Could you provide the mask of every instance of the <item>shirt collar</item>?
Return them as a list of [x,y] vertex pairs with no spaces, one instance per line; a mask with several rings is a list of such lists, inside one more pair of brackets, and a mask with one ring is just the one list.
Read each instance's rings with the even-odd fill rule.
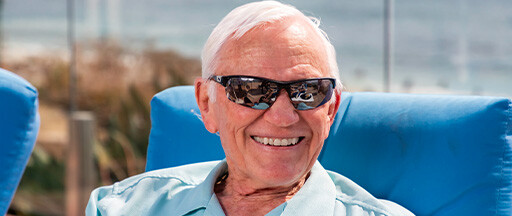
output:
[[[179,215],[184,215],[190,212],[197,210],[201,208],[205,208],[209,207],[209,202],[211,201],[214,194],[214,186],[218,178],[224,174],[227,170],[227,164],[225,159],[217,164],[208,175],[204,181],[195,187],[191,189],[189,193],[183,198],[181,203],[176,211]],[[222,209],[219,203],[218,208]]]
[[281,215],[332,215],[335,209],[336,187],[328,174],[318,161],[316,161],[307,180],[299,191],[291,199],[281,205],[285,205],[284,210]]

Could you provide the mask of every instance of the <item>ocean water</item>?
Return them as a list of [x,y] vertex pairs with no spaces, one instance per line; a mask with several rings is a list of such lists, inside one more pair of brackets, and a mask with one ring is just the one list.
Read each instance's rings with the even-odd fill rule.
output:
[[[460,0],[446,1],[442,0],[420,1],[395,0],[394,64],[391,82],[393,92],[469,94],[512,97],[512,0],[481,1],[477,0]],[[162,49],[172,48],[190,57],[198,57],[204,43],[214,26],[232,9],[249,1],[233,0],[153,0],[149,1],[131,0],[75,0],[77,40],[93,40],[101,38],[113,38],[134,49],[139,49],[149,44]],[[348,91],[383,91],[383,1],[368,0],[356,1],[318,1],[296,0],[284,2],[292,4],[307,14],[321,19],[321,26],[328,34],[337,51],[342,79]],[[4,56],[43,51],[66,51],[66,0],[5,0],[3,5],[2,24]]]

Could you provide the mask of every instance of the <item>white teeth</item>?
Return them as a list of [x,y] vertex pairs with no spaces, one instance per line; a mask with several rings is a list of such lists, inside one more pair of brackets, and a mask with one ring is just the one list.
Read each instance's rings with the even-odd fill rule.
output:
[[271,138],[265,137],[256,137],[255,135],[254,140],[255,140],[260,143],[267,145],[276,146],[289,146],[297,144],[299,140],[299,137],[286,139]]
[[273,145],[277,146],[281,146],[281,139],[274,139]]
[[286,139],[282,139],[281,141],[281,145],[284,146],[288,145],[288,140]]

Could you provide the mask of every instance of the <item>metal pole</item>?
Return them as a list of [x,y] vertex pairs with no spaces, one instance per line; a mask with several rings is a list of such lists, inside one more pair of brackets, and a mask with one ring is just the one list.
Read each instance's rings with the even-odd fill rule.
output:
[[67,151],[66,176],[66,215],[80,216],[85,214],[85,209],[88,198],[94,186],[95,175],[93,162],[94,124],[94,118],[92,113],[86,112],[77,112],[77,96],[76,53],[75,30],[74,0],[67,0],[67,36],[69,52],[69,136],[69,143]]
[[74,14],[75,7],[74,6],[74,0],[67,0],[67,33],[68,45],[70,54],[69,65],[69,108],[70,114],[77,109],[76,96],[76,51],[75,39]]
[[0,0],[0,67],[2,67],[3,59],[3,40],[3,10],[4,0]]
[[94,139],[95,122],[93,112],[76,111],[71,114],[70,129],[71,142],[68,151],[66,167],[66,215],[70,215],[77,216],[84,215],[87,202],[90,194],[96,184],[96,170],[94,164]]
[[384,0],[384,33],[383,37],[384,51],[384,92],[391,92],[391,77],[394,65],[393,51],[394,43],[394,0]]

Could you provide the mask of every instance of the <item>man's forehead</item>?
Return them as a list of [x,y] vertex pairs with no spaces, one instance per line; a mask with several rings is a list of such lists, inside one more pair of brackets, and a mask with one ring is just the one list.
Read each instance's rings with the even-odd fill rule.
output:
[[[219,49],[218,62],[219,63],[217,72],[224,72],[245,70],[244,73],[253,68],[259,70],[296,70],[295,73],[300,73],[300,71],[311,71],[328,76],[328,72],[327,54],[322,40],[311,26],[303,19],[295,17],[272,23],[266,23],[254,28],[249,31],[239,39],[230,39]],[[241,75],[238,71],[235,74]]]

